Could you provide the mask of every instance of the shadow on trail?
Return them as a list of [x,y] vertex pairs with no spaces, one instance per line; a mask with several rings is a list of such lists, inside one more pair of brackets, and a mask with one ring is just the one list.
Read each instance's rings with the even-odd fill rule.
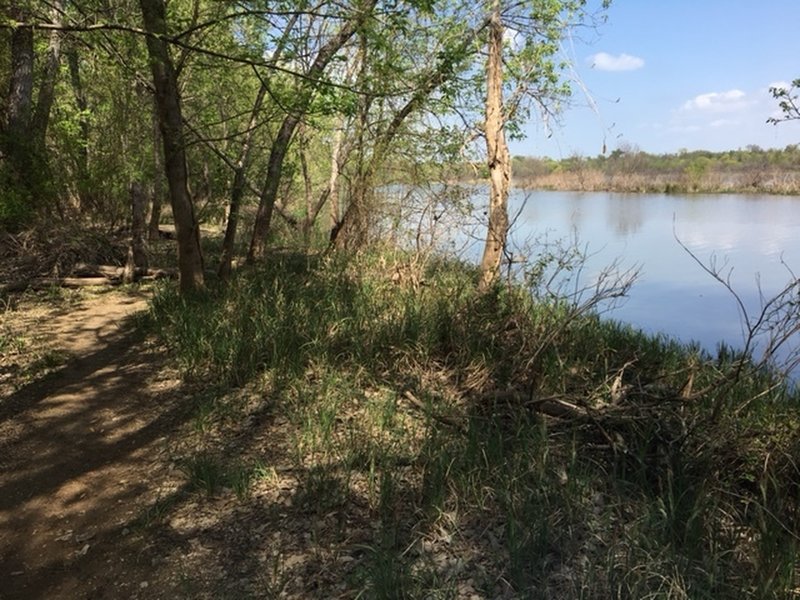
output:
[[97,339],[94,351],[72,360],[43,378],[24,386],[0,406],[0,531],[1,598],[70,597],[71,590],[85,589],[85,579],[103,572],[96,561],[107,563],[107,574],[99,584],[96,597],[104,597],[102,587],[114,588],[113,572],[123,567],[121,531],[145,500],[151,474],[167,461],[159,460],[165,439],[191,412],[191,403],[180,402],[180,387],[162,391],[152,387],[159,374],[158,356],[145,349],[140,335],[129,324]]

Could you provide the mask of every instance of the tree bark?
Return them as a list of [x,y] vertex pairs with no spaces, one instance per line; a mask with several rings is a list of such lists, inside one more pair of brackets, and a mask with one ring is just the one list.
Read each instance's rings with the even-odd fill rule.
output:
[[223,281],[227,281],[230,277],[240,210],[246,187],[246,172],[250,159],[253,137],[258,118],[267,90],[266,86],[262,84],[259,89],[252,109],[247,131],[235,166],[233,183],[231,189],[231,196],[228,211],[225,234],[223,242],[220,263],[218,269],[218,275]]
[[154,104],[152,113],[153,147],[154,174],[153,183],[153,193],[150,216],[148,226],[148,239],[152,241],[159,239],[159,229],[162,207],[163,193],[164,195],[163,184],[164,166],[162,158],[162,154],[163,146],[159,129],[158,108],[157,104],[154,99]]
[[498,278],[508,230],[508,215],[507,206],[511,173],[511,160],[504,129],[503,98],[502,90],[503,82],[502,59],[504,29],[500,12],[500,0],[495,0],[489,26],[488,58],[487,67],[487,89],[485,134],[490,181],[490,191],[487,235],[482,259],[479,289],[484,291],[490,288]]
[[126,265],[124,270],[123,279],[126,284],[134,281],[137,273],[148,270],[148,260],[146,242],[146,211],[147,203],[145,194],[141,182],[131,182],[130,191],[132,213],[131,232],[131,240],[129,246]]
[[386,128],[375,142],[375,147],[366,165],[360,166],[358,180],[353,186],[350,201],[341,218],[331,229],[330,244],[339,248],[356,247],[360,246],[364,240],[359,240],[368,225],[362,221],[366,218],[367,207],[361,205],[369,198],[368,189],[373,185],[373,176],[387,157],[393,141],[400,132],[408,117],[424,107],[426,101],[434,91],[450,79],[459,63],[460,58],[469,54],[475,40],[488,25],[489,20],[485,19],[466,35],[455,54],[441,57],[437,63],[431,67],[425,77],[420,78],[420,86],[403,106],[396,112]]
[[147,37],[147,45],[159,115],[159,121],[164,149],[164,161],[176,231],[181,292],[185,294],[204,288],[203,263],[198,225],[195,218],[193,205],[188,189],[188,178],[183,130],[183,122],[176,74],[164,36],[167,32],[163,0],[139,0],[145,28],[151,35]]
[[[355,125],[356,166],[353,181],[350,187],[349,202],[344,215],[334,225],[331,231],[331,242],[341,249],[351,249],[356,250],[366,245],[369,227],[367,216],[367,187],[371,188],[373,169],[382,153],[381,138],[377,139],[371,158],[366,158],[366,136],[373,99],[370,94],[364,94],[359,98],[358,115]],[[369,43],[366,35],[361,35],[358,52],[358,84],[360,88],[367,89]],[[387,139],[391,134],[387,134],[382,139]],[[389,131],[393,130],[390,124]]]
[[[5,110],[5,120],[0,148],[10,168],[11,182],[14,187],[25,194],[25,201],[30,202],[34,196],[33,192],[36,174],[32,168],[33,146],[30,131],[32,119],[34,49],[32,27],[13,28],[10,43],[10,71],[8,92]],[[13,20],[25,21],[24,10],[14,2],[8,14]]]
[[81,79],[79,58],[76,48],[69,43],[65,51],[70,77],[70,81],[76,105],[79,111],[78,122],[80,130],[80,141],[76,153],[77,189],[79,208],[82,212],[87,210],[93,202],[93,193],[89,185],[89,156],[88,143],[89,139],[88,102]]
[[[261,79],[261,83],[252,109],[247,131],[240,150],[239,156],[234,168],[234,178],[231,190],[231,195],[226,222],[226,226],[218,272],[218,276],[225,282],[230,278],[241,205],[248,184],[246,176],[252,150],[252,144],[258,119],[268,88],[268,81]],[[280,40],[275,48],[270,63],[274,65],[280,60],[291,33],[300,16],[298,11],[288,20]]]
[[[58,77],[61,58],[61,44],[63,33],[57,30],[52,30],[50,36],[46,60],[42,73],[35,110],[32,119],[32,127],[36,152],[44,159],[45,150],[45,139],[51,110],[55,95],[55,88]],[[51,19],[53,23],[60,25],[65,0],[57,0],[53,5],[51,13]]]
[[342,167],[342,161],[341,157],[344,138],[344,120],[340,119],[339,123],[335,130],[331,150],[331,167],[328,184],[330,207],[330,220],[331,230],[338,224],[342,216],[340,207],[339,198],[338,180]]
[[[27,133],[32,117],[33,79],[34,53],[32,27],[16,27],[12,32],[10,47],[11,69],[6,114],[6,128],[8,136],[21,136]],[[24,15],[20,9],[11,9],[11,18],[23,19]]]

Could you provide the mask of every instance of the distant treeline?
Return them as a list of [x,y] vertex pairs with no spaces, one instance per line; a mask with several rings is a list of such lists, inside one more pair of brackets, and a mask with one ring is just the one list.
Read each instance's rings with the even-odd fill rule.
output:
[[790,145],[783,149],[765,149],[755,146],[725,152],[691,151],[657,155],[644,152],[635,147],[627,147],[615,150],[608,155],[600,155],[591,158],[575,156],[560,160],[547,158],[515,157],[513,164],[513,174],[515,187],[560,190],[674,193],[754,192],[776,194],[800,194],[800,145]]

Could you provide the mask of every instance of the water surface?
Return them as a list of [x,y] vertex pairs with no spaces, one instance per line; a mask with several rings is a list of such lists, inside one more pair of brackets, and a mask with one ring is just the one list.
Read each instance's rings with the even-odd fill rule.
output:
[[550,239],[577,235],[580,244],[587,246],[591,257],[588,262],[588,276],[619,257],[625,265],[641,267],[640,275],[628,298],[611,313],[612,317],[653,333],[662,332],[686,342],[695,341],[713,352],[720,340],[734,346],[742,345],[742,322],[734,297],[703,270],[681,244],[706,265],[714,264],[726,275],[752,315],[760,309],[760,293],[769,298],[793,279],[786,265],[800,273],[800,197],[752,195],[666,195],[514,191],[510,200],[510,214],[519,214],[512,233],[513,244],[545,235]]

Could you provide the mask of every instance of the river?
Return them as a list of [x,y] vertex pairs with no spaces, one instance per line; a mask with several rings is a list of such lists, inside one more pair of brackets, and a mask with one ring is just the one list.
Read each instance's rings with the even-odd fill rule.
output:
[[640,268],[640,274],[628,297],[609,313],[610,317],[652,333],[663,333],[685,342],[696,342],[713,353],[721,341],[735,347],[743,345],[743,321],[734,296],[700,267],[692,255],[707,265],[715,264],[730,282],[752,318],[760,311],[761,297],[770,298],[794,279],[787,267],[800,274],[800,197],[753,195],[669,195],[523,191],[514,191],[509,202],[511,216],[518,215],[511,234],[511,247],[525,246],[525,240],[577,238],[579,245],[587,248],[590,255],[584,277],[589,281],[601,268],[617,259],[625,266]]

